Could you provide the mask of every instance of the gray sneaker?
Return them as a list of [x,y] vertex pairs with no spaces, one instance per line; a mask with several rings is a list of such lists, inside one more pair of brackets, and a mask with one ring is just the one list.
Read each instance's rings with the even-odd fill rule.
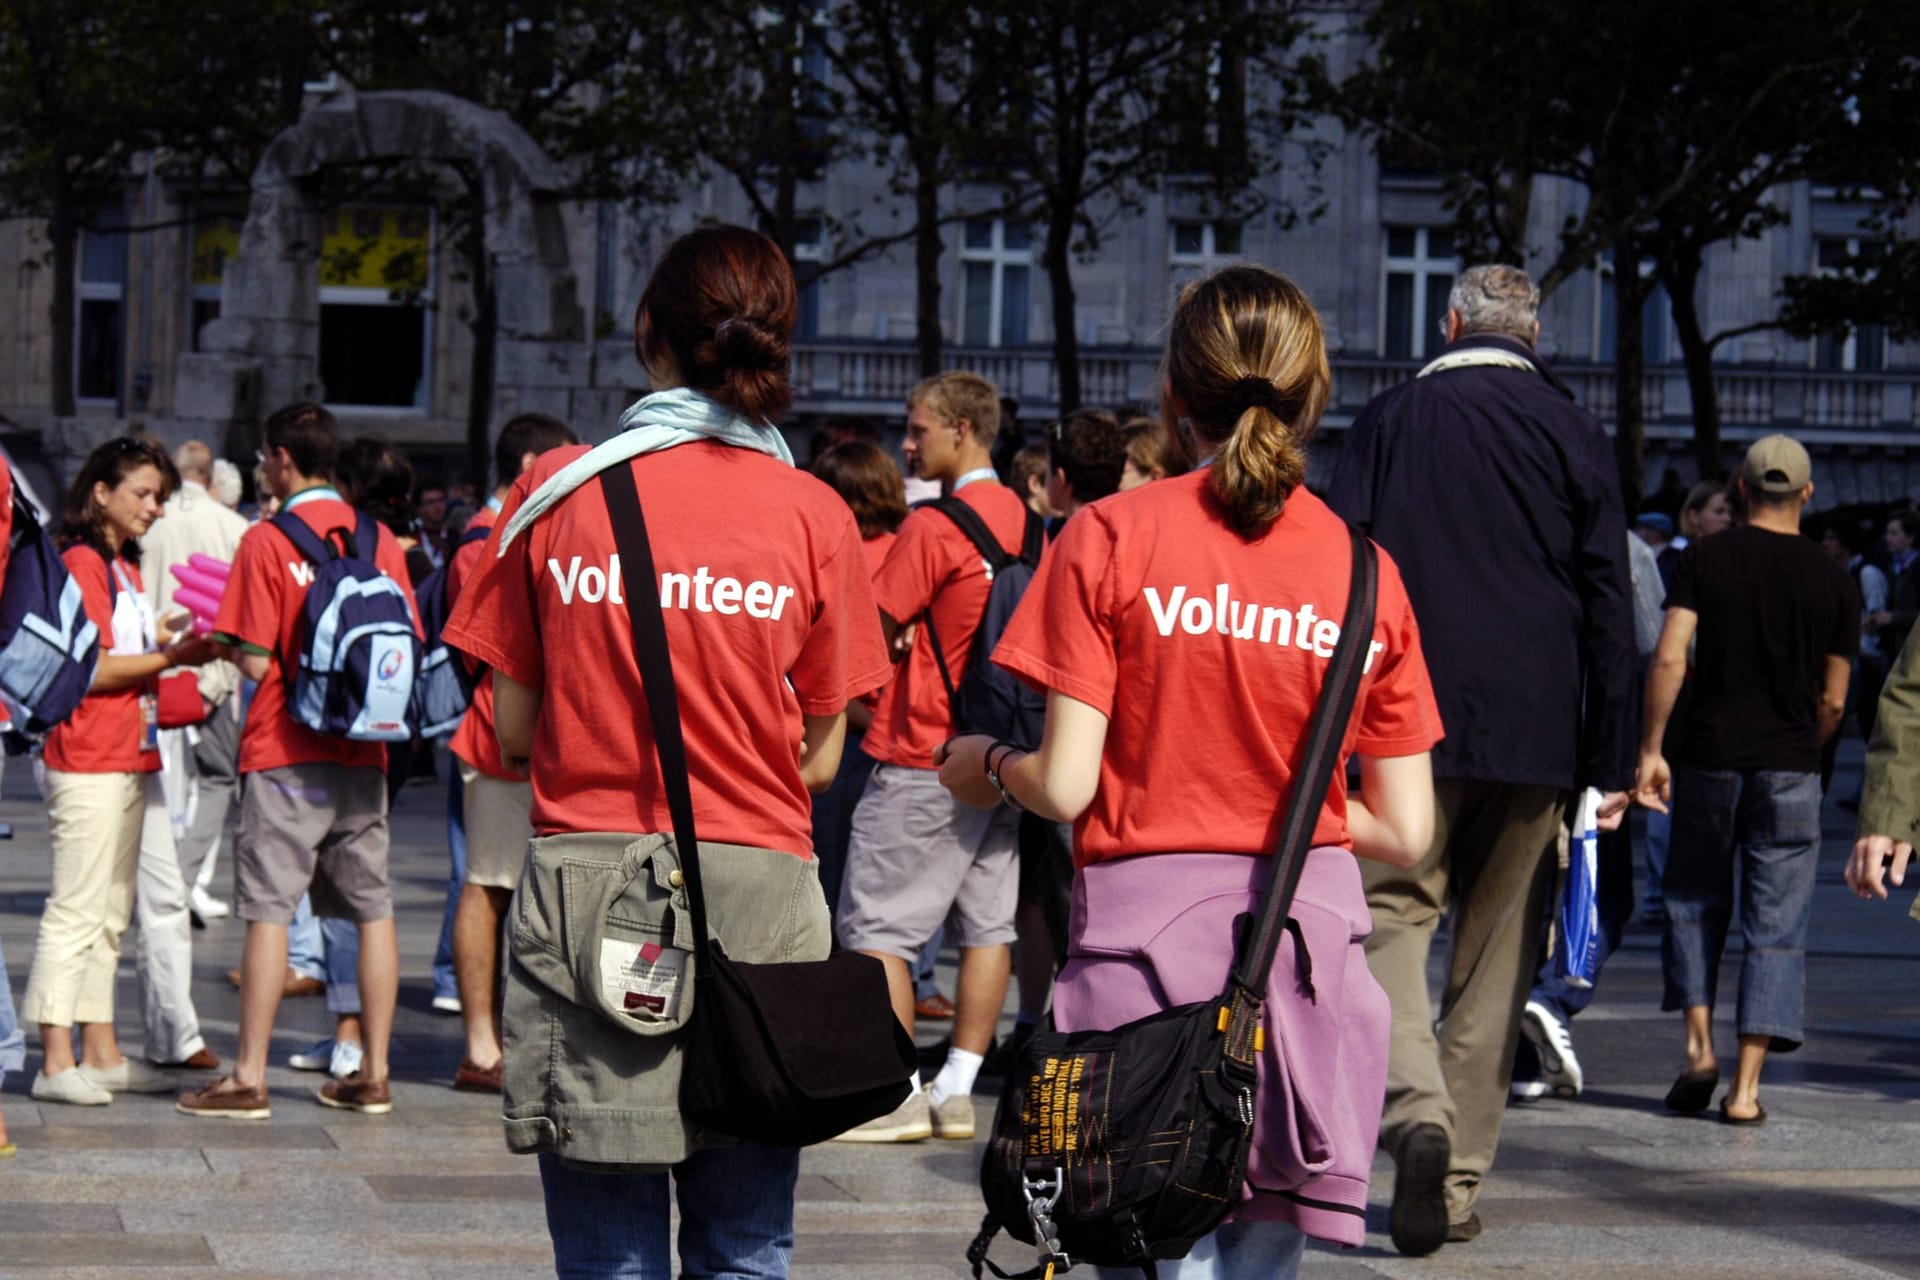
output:
[[975,1135],[975,1113],[972,1096],[968,1094],[959,1094],[947,1098],[937,1106],[933,1106],[929,1097],[930,1116],[933,1136],[945,1139],[972,1139]]
[[177,1092],[178,1084],[174,1077],[155,1070],[143,1063],[131,1058],[123,1058],[122,1062],[110,1068],[94,1068],[82,1065],[76,1069],[92,1084],[111,1093],[159,1094]]
[[88,1106],[108,1105],[112,1100],[111,1093],[88,1079],[77,1066],[60,1071],[50,1076],[42,1072],[35,1073],[29,1095],[36,1101]]
[[932,1137],[934,1132],[929,1101],[924,1090],[911,1095],[889,1114],[869,1121],[837,1136],[833,1141],[875,1143],[918,1142]]

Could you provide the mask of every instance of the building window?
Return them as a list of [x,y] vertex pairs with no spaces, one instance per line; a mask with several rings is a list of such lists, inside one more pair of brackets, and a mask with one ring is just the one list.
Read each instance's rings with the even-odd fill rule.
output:
[[221,292],[224,264],[237,254],[241,222],[237,217],[213,216],[195,221],[189,229],[190,239],[189,264],[190,350],[201,351],[204,326],[221,314]]
[[[1822,334],[1815,341],[1813,355],[1814,369],[1831,372],[1879,372],[1886,368],[1887,333],[1884,325],[1859,325],[1849,329]],[[1815,242],[1816,272],[1821,275],[1851,275],[1871,280],[1884,249],[1884,242],[1856,238],[1822,237]]]
[[331,211],[323,217],[320,274],[320,375],[325,401],[336,406],[426,410],[432,312],[432,219],[429,210],[348,206]]
[[1030,229],[1027,224],[999,219],[973,219],[965,223],[962,256],[962,344],[971,347],[1024,347],[1028,342],[1031,264]]
[[822,218],[816,217],[802,217],[795,221],[793,253],[796,274],[799,278],[798,307],[794,335],[794,341],[813,342],[820,338],[821,283],[816,272],[825,261]]
[[96,221],[96,228],[82,231],[79,245],[74,357],[75,397],[82,401],[117,402],[121,393],[121,373],[124,360],[124,324],[128,250],[125,209],[106,210]]
[[[1652,285],[1641,306],[1641,348],[1644,365],[1657,366],[1669,363],[1671,338],[1670,323],[1671,308],[1668,294],[1663,285],[1652,281],[1654,266],[1650,260],[1639,264],[1640,279]],[[1606,250],[1598,266],[1593,349],[1595,362],[1610,365],[1617,361],[1617,287],[1611,250]]]
[[1242,227],[1237,222],[1175,220],[1169,226],[1169,275],[1175,284],[1210,273],[1237,260],[1241,252]]
[[1447,313],[1448,297],[1457,268],[1452,228],[1442,227],[1389,227],[1385,229],[1385,249],[1382,290],[1382,351],[1387,359],[1425,360],[1445,343],[1441,329]]

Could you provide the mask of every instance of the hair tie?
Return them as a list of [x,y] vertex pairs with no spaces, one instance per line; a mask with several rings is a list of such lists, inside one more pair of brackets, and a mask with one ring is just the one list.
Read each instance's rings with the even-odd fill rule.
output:
[[1284,421],[1287,417],[1283,398],[1270,379],[1250,374],[1235,381],[1229,393],[1229,398],[1234,410],[1233,416],[1236,420],[1249,409],[1256,406],[1265,408]]
[[716,326],[713,332],[713,338],[717,341],[728,329],[741,323],[737,317],[729,317]]

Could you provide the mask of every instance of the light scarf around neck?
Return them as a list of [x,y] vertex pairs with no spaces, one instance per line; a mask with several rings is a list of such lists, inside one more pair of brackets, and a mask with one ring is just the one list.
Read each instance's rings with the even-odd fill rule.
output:
[[692,388],[680,387],[646,394],[623,412],[618,433],[556,472],[528,497],[502,530],[497,555],[503,556],[516,537],[564,498],[608,468],[638,456],[705,439],[766,454],[792,467],[794,460],[782,434],[772,423],[745,418]]

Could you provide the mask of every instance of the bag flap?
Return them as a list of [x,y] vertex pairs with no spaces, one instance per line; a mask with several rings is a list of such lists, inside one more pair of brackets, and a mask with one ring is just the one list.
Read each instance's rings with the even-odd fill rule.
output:
[[[778,1058],[780,1067],[803,1096],[825,1098],[853,1094],[901,1081],[913,1071],[916,1064],[903,1028],[891,1015],[885,968],[875,957],[842,950],[821,961],[747,965],[729,960],[715,947],[711,974],[699,984],[701,1000],[709,1002],[700,1017],[728,1023],[738,1035],[759,1035]],[[905,1054],[898,1051],[903,1040],[909,1048]]]

